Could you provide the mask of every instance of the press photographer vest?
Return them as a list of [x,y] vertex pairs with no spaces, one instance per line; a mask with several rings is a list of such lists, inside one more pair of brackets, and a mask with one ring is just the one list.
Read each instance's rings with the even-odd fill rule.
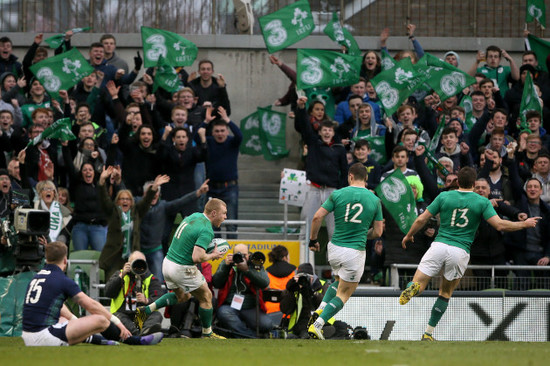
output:
[[[288,326],[288,330],[291,331],[294,326],[299,318],[302,310],[303,302],[302,296],[299,291],[295,291],[296,305],[296,310],[291,314]],[[335,322],[335,318],[333,317],[326,322],[331,325]],[[318,293],[321,293],[323,290],[323,286],[318,290],[314,292]],[[319,280],[322,286],[323,285],[324,285],[326,281],[324,280]]]
[[[111,300],[110,309],[110,313],[114,313],[119,310],[119,309],[123,304],[127,295],[130,290],[130,276],[126,274],[123,278],[123,283],[124,281],[123,287],[119,293],[117,297]],[[148,293],[150,283],[153,276],[151,273],[146,279],[142,280],[142,292],[147,299],[149,298],[149,291]]]

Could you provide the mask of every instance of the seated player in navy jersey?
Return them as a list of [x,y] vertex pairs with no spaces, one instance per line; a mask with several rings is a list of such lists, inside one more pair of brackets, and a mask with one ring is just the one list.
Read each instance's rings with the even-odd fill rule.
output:
[[[45,245],[46,266],[34,276],[27,289],[23,309],[23,330],[22,337],[26,346],[64,346],[77,344],[82,342],[95,344],[114,345],[118,344],[115,340],[121,340],[128,344],[137,345],[147,345],[159,343],[163,336],[162,333],[156,333],[143,337],[132,337],[131,334],[118,318],[111,314],[98,302],[92,299],[82,292],[76,283],[66,276],[64,272],[67,266],[67,246],[61,242],[52,242]],[[69,297],[77,304],[92,314],[81,318],[75,317],[63,303]],[[102,332],[103,336],[95,333]]]

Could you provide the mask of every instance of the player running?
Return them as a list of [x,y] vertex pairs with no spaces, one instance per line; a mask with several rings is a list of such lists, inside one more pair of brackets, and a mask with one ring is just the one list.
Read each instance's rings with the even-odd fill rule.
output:
[[202,325],[202,338],[225,338],[214,333],[211,327],[213,314],[212,295],[204,277],[197,267],[196,264],[223,257],[223,254],[218,251],[216,246],[212,253],[206,254],[208,246],[214,237],[212,226],[219,227],[227,217],[227,208],[225,203],[221,200],[214,198],[207,202],[203,213],[195,213],[185,218],[178,227],[175,233],[167,255],[164,260],[162,269],[167,288],[174,291],[165,294],[150,305],[137,308],[136,318],[142,322],[153,311],[166,306],[189,300],[191,293],[199,302],[199,315]]
[[402,247],[406,249],[406,243],[414,241],[414,236],[428,221],[434,215],[440,214],[440,226],[438,234],[428,251],[424,255],[412,280],[401,294],[399,299],[400,305],[405,305],[412,297],[420,294],[426,287],[432,277],[438,275],[443,268],[438,298],[432,308],[430,320],[421,340],[426,341],[434,341],[432,333],[447,308],[450,299],[454,290],[459,283],[467,267],[470,256],[470,248],[481,220],[484,219],[498,231],[515,231],[535,227],[540,217],[533,217],[521,222],[513,222],[501,219],[495,211],[490,201],[486,198],[473,192],[477,172],[472,167],[463,167],[458,174],[458,190],[441,193],[415,221],[402,241]]
[[349,186],[335,191],[330,196],[317,211],[313,218],[309,246],[311,251],[320,251],[320,246],[317,237],[323,218],[334,210],[335,222],[335,230],[332,239],[328,244],[328,259],[336,279],[327,290],[320,305],[311,318],[308,327],[310,337],[318,339],[324,339],[322,328],[326,322],[342,309],[355,290],[363,273],[366,254],[365,248],[367,239],[379,238],[383,231],[383,220],[380,200],[366,188],[367,171],[362,163],[356,163],[350,167],[348,175]]

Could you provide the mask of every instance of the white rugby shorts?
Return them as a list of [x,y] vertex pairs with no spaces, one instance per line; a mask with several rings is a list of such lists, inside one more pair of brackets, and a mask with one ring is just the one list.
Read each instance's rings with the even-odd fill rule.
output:
[[162,270],[167,288],[171,290],[178,288],[183,289],[186,293],[194,291],[203,285],[206,281],[203,275],[195,265],[181,265],[173,262],[165,258],[163,262]]
[[333,274],[338,276],[343,280],[349,282],[359,282],[363,274],[365,265],[366,251],[362,251],[355,249],[335,245],[329,241],[327,248],[328,256],[328,260],[331,266]]
[[69,321],[64,321],[66,322],[56,324],[42,330],[38,332],[30,332],[22,331],[22,337],[26,346],[69,346],[68,342],[64,341],[52,334],[51,329],[56,333],[60,332],[64,332],[67,325]]
[[418,268],[421,272],[431,277],[437,276],[443,268],[443,276],[449,281],[462,278],[469,262],[470,254],[463,249],[458,247],[439,242],[433,242],[428,250],[422,258]]

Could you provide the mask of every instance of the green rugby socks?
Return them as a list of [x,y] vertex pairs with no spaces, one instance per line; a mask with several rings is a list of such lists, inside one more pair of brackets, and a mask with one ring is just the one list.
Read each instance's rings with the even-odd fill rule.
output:
[[158,299],[153,303],[148,306],[145,307],[145,311],[147,315],[151,314],[154,311],[160,308],[161,308],[178,303],[177,295],[173,292],[170,292],[165,294]]
[[431,328],[428,330],[433,330],[433,326],[434,328],[438,323],[448,307],[449,299],[445,298],[446,297],[439,296],[434,304],[432,308],[431,315],[431,316],[428,323]]

